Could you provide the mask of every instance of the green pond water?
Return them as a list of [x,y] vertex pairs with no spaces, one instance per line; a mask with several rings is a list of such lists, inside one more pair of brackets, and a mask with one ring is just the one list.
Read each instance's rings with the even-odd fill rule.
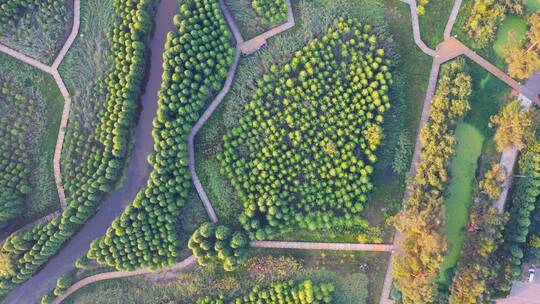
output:
[[450,243],[450,249],[441,266],[440,273],[440,283],[449,284],[451,278],[447,277],[447,270],[455,267],[463,245],[464,239],[464,231],[468,222],[469,208],[472,201],[473,189],[473,183],[477,167],[477,161],[481,154],[483,145],[484,137],[475,127],[469,124],[463,122],[457,125],[456,132],[457,143],[455,154],[452,160],[450,171],[451,176],[448,191],[447,198],[444,203],[446,219],[446,236]]
[[540,10],[540,0],[526,0],[525,3],[525,5],[527,13],[533,13]]
[[497,36],[496,40],[493,46],[495,51],[500,57],[505,58],[504,46],[508,44],[509,36],[510,31],[514,32],[517,37],[523,37],[526,33],[528,29],[528,25],[524,18],[515,16],[508,16],[498,29]]

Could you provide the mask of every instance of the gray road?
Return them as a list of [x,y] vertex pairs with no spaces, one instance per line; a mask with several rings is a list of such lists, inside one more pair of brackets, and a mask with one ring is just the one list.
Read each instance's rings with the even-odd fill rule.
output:
[[162,56],[167,32],[173,27],[173,17],[178,9],[178,2],[174,0],[161,0],[155,17],[156,25],[150,45],[151,53],[149,75],[148,81],[145,87],[145,93],[141,99],[142,108],[135,132],[136,144],[129,159],[128,176],[122,188],[113,192],[106,198],[97,214],[91,219],[86,224],[63,248],[58,254],[49,261],[44,268],[23,284],[11,292],[6,299],[5,303],[21,304],[38,303],[40,298],[43,293],[52,289],[58,277],[72,268],[76,259],[87,251],[91,242],[96,238],[103,235],[114,219],[121,214],[124,209],[135,197],[138,191],[145,185],[151,170],[146,158],[153,149],[152,126],[152,121],[156,113],[157,105],[157,93],[160,87],[162,71]]

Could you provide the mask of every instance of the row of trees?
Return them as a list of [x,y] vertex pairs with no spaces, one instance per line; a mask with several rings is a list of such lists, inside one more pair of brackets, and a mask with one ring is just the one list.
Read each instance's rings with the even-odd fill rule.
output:
[[535,122],[534,120],[537,115],[537,111],[533,108],[523,109],[519,100],[510,101],[497,115],[491,117],[490,120],[489,126],[496,128],[494,139],[498,151],[502,152],[514,146],[520,150],[526,147],[528,142],[534,138],[535,128]]
[[33,99],[28,98],[19,93],[17,89],[8,81],[0,79],[0,141],[2,144],[0,146],[0,229],[6,226],[9,221],[17,217],[24,209],[26,199],[31,190],[30,181],[29,179],[31,170],[31,149],[35,141],[35,135],[33,131],[38,123],[37,118],[40,114],[40,109],[43,110],[43,104]]
[[501,173],[498,165],[494,165],[485,173],[484,178],[480,181],[476,199],[471,208],[468,227],[465,233],[465,238],[464,243],[453,280],[450,289],[450,295],[449,299],[451,304],[469,304],[480,303],[480,298],[483,298],[485,302],[493,301],[492,286],[497,273],[493,266],[492,255],[503,241],[503,229],[508,217],[504,214],[500,214],[497,208],[491,205],[491,201],[494,199],[492,190],[486,192],[486,187],[481,185],[490,185],[488,189],[501,188],[498,184],[497,176]]
[[253,8],[260,17],[261,19],[261,23],[267,25],[275,25],[281,22],[286,21],[288,17],[287,12],[288,6],[285,0],[252,0],[251,3]]
[[270,73],[263,76],[249,101],[245,105],[240,125],[224,135],[223,151],[218,157],[222,166],[222,173],[230,179],[243,204],[244,211],[239,220],[251,239],[267,239],[288,231],[296,226],[311,229],[367,227],[367,221],[360,216],[366,202],[368,192],[373,188],[370,179],[377,158],[375,154],[382,135],[383,114],[391,106],[387,94],[391,80],[388,63],[384,58],[384,50],[378,47],[376,35],[372,31],[370,25],[365,25],[356,20],[339,18],[322,38],[313,40],[294,54],[292,59],[281,67],[273,65]]
[[226,303],[245,304],[251,303],[264,304],[282,303],[295,304],[312,304],[332,303],[332,294],[335,288],[331,283],[314,284],[311,280],[306,280],[302,282],[295,282],[294,279],[280,283],[274,283],[267,287],[263,287],[258,285],[253,288],[248,295],[234,299],[230,299],[226,301],[225,296],[221,295],[213,300],[208,296],[197,300],[197,304],[222,304]]
[[524,38],[517,38],[514,33],[510,33],[509,43],[505,46],[506,60],[509,75],[521,79],[525,79],[535,72],[540,70],[540,12],[531,14],[528,18],[529,29]]
[[[99,114],[99,121],[94,134],[90,138],[92,148],[88,158],[71,160],[82,168],[75,177],[64,173],[63,180],[66,186],[67,194],[66,200],[68,207],[59,217],[48,223],[34,227],[30,230],[16,232],[7,239],[0,251],[1,260],[6,262],[6,269],[11,269],[8,274],[0,277],[0,289],[3,294],[7,293],[10,289],[26,280],[58,250],[95,212],[104,194],[111,190],[120,172],[127,150],[127,135],[133,124],[137,98],[140,92],[140,87],[144,72],[146,59],[146,45],[152,25],[153,0],[114,0],[115,20],[110,31],[112,43],[112,52],[115,64],[100,83],[100,96],[106,105]],[[76,140],[71,132],[71,140]]]
[[174,18],[174,30],[168,33],[163,58],[164,69],[158,103],[157,115],[153,123],[154,150],[148,159],[153,169],[147,184],[121,216],[114,220],[104,237],[98,238],[92,243],[88,256],[102,263],[121,269],[131,270],[142,267],[154,269],[175,263],[180,244],[175,224],[179,216],[179,209],[185,203],[191,183],[188,169],[187,142],[188,133],[199,117],[199,113],[217,90],[221,88],[234,58],[234,49],[231,43],[231,34],[226,24],[217,0],[191,0],[183,1],[178,13]]
[[468,5],[469,9],[469,15],[465,24],[465,28],[475,47],[482,48],[486,47],[495,38],[498,26],[503,22],[507,14],[522,15],[524,12],[524,5],[523,0],[475,0]]
[[506,294],[510,291],[512,282],[522,276],[522,264],[528,240],[534,239],[534,233],[538,230],[533,227],[538,226],[538,222],[534,223],[532,221],[536,210],[540,210],[540,143],[534,142],[529,148],[525,149],[520,158],[519,165],[518,174],[509,204],[509,211],[510,218],[505,227],[504,234],[504,243],[496,253],[495,260],[499,263],[492,263],[499,266],[495,269],[500,275],[494,287],[497,292],[501,294]]
[[431,104],[430,115],[420,134],[420,141],[422,148],[420,154],[421,162],[416,165],[416,174],[410,185],[410,191],[399,214],[394,217],[393,221],[394,225],[404,237],[401,245],[403,252],[394,261],[394,280],[397,287],[402,293],[404,303],[434,303],[438,294],[436,281],[439,274],[439,269],[448,246],[444,233],[444,218],[442,208],[445,187],[449,178],[447,170],[454,152],[455,141],[454,128],[458,120],[463,117],[470,107],[468,102],[471,92],[471,78],[466,70],[466,66],[463,60],[459,59],[447,63],[442,66],[436,92]]
[[188,243],[188,247],[192,250],[200,266],[206,266],[210,264],[220,264],[225,271],[233,271],[240,265],[244,264],[246,260],[246,253],[249,243],[247,238],[241,231],[231,231],[228,227],[211,223],[203,223],[192,235]]

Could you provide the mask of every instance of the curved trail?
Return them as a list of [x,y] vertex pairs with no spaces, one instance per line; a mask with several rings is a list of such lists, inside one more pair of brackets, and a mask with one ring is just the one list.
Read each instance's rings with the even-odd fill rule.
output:
[[[69,115],[71,103],[71,99],[68,91],[58,71],[58,67],[61,63],[65,55],[71,47],[78,35],[80,24],[80,0],[74,0],[74,8],[72,29],[68,38],[51,66],[48,66],[26,55],[4,45],[0,44],[0,51],[17,59],[25,63],[41,70],[53,76],[58,87],[64,99],[64,105],[58,132],[53,161],[53,171],[61,208],[62,211],[67,207],[65,200],[65,192],[62,185],[60,159]],[[55,217],[60,213],[57,211],[37,220],[33,224],[40,223],[43,218],[48,218]]]
[[196,135],[220,104],[230,89],[233,80],[236,73],[236,69],[238,65],[240,57],[240,52],[238,48],[236,48],[234,60],[227,77],[224,86],[197,122],[188,135],[188,166],[191,177],[197,192],[209,217],[213,223],[218,223],[218,218],[205,192],[196,172],[195,153],[195,146],[194,142]]
[[162,65],[162,57],[166,36],[173,25],[173,17],[178,9],[178,0],[161,0],[157,8],[157,12],[154,18],[158,21],[155,26],[154,32],[149,47],[151,51],[150,58],[149,79],[145,87],[144,94],[140,100],[142,108],[137,126],[135,130],[135,146],[130,157],[127,175],[129,177],[125,182],[123,187],[110,193],[106,198],[98,212],[90,219],[76,235],[67,242],[57,255],[50,259],[48,263],[30,279],[12,291],[5,299],[5,303],[22,304],[38,303],[42,294],[49,291],[55,286],[55,282],[58,277],[72,268],[75,261],[78,257],[88,251],[90,243],[98,237],[103,235],[114,219],[122,213],[125,206],[132,202],[139,190],[146,185],[151,168],[147,161],[147,156],[153,151],[152,122],[157,110],[157,93],[160,87],[163,70]]
[[151,272],[146,269],[141,269],[134,271],[119,271],[103,273],[91,276],[83,279],[70,286],[66,293],[56,298],[51,304],[59,304],[69,296],[81,288],[87,285],[100,281],[119,278],[123,278],[147,274],[152,273],[156,273],[172,271],[179,271],[184,269],[195,264],[196,260],[194,256],[191,256],[176,264],[171,266],[155,272]]

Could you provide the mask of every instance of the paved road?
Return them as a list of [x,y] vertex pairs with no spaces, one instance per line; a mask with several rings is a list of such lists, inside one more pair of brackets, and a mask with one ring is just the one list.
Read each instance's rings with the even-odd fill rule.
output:
[[147,162],[147,156],[153,151],[152,121],[156,113],[157,105],[157,93],[161,85],[162,65],[162,57],[166,36],[173,25],[173,17],[178,9],[178,2],[174,0],[161,0],[155,18],[157,24],[150,45],[151,52],[149,75],[149,80],[145,88],[145,92],[141,99],[142,109],[135,133],[135,146],[129,161],[128,173],[129,178],[125,182],[123,188],[112,192],[103,203],[97,214],[87,222],[85,226],[62,248],[60,252],[47,263],[45,267],[30,279],[11,292],[6,299],[4,303],[22,304],[37,303],[43,293],[52,289],[58,277],[72,268],[76,259],[81,255],[86,253],[91,242],[96,238],[103,235],[114,219],[122,213],[125,206],[132,202],[139,190],[146,184],[151,168]]

